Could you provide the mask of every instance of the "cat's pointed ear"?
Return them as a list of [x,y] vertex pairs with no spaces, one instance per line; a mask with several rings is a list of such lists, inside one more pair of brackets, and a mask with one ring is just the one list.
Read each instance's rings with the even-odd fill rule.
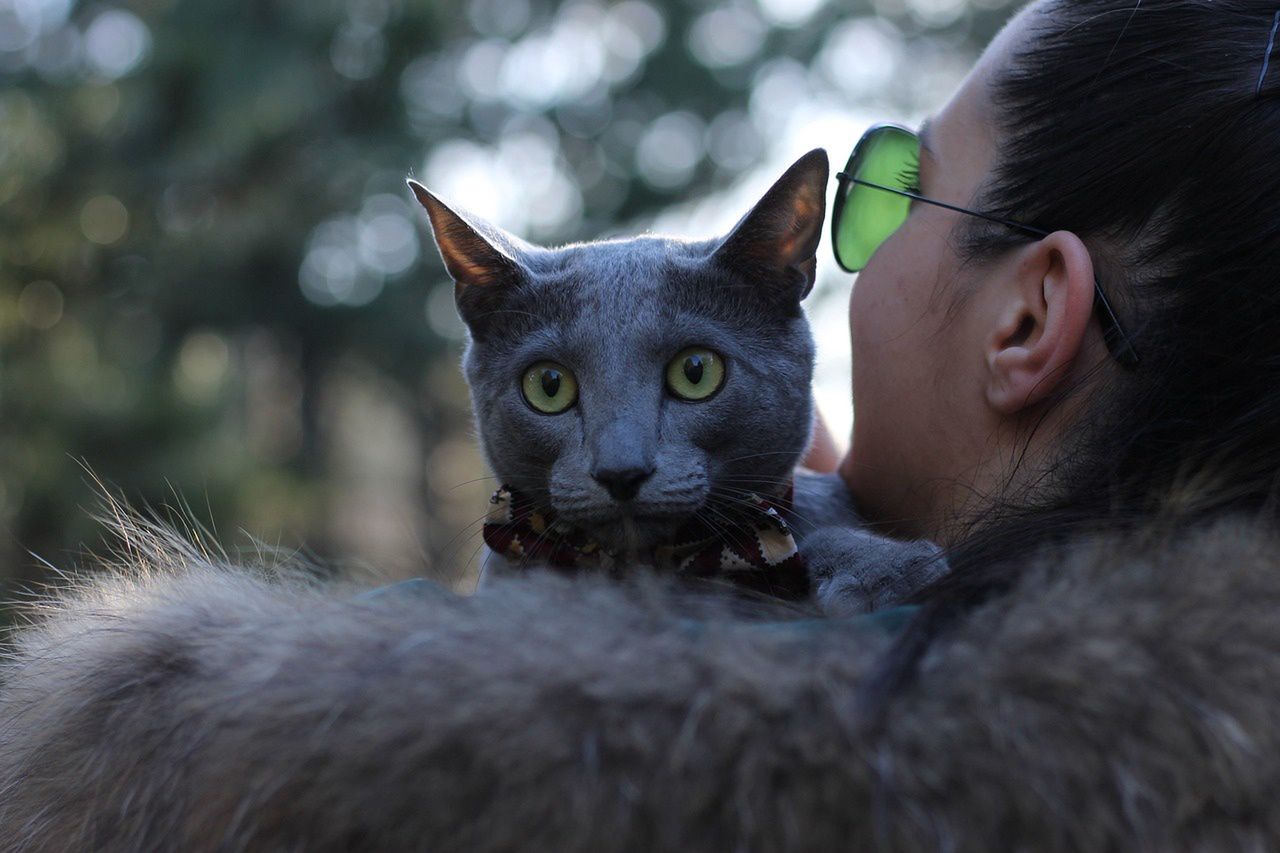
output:
[[513,240],[493,226],[478,220],[471,221],[447,205],[416,180],[409,179],[407,183],[419,202],[427,211],[435,241],[448,273],[455,283],[455,299],[460,315],[474,331],[487,315],[493,312],[510,289],[518,284],[524,275],[524,270],[517,257]]
[[775,296],[798,303],[813,287],[816,268],[816,252],[819,244],[825,213],[825,200],[829,169],[827,153],[822,149],[815,149],[797,160],[777,181],[716,249],[715,257],[759,287],[769,288]]

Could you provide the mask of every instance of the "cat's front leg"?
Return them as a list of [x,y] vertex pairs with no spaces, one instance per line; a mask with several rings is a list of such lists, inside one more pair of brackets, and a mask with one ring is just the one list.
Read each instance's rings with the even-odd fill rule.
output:
[[947,573],[948,567],[938,546],[925,541],[904,542],[877,535],[860,528],[832,526],[817,529],[804,537],[799,549],[805,559],[816,602],[827,616],[846,616],[866,613],[899,603]]

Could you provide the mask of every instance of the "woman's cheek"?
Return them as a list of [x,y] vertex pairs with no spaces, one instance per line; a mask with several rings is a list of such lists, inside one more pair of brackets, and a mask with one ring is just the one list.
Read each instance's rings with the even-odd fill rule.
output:
[[873,281],[864,277],[865,273],[857,279],[850,295],[849,310],[849,323],[852,354],[856,363],[867,347],[869,339],[873,334],[877,316],[877,307],[874,303]]
[[883,394],[878,393],[885,379],[884,370],[888,365],[877,364],[877,353],[873,341],[874,337],[875,315],[869,311],[868,300],[859,296],[856,285],[850,300],[850,314],[852,397],[854,421],[854,450],[861,455],[872,451],[875,422],[884,410]]

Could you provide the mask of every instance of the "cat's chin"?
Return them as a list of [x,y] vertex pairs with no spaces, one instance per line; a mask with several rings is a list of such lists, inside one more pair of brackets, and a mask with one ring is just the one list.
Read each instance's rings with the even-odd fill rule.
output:
[[582,525],[583,529],[594,541],[607,550],[618,555],[636,555],[648,553],[655,547],[670,541],[684,522],[685,516],[673,516],[621,515],[613,520]]

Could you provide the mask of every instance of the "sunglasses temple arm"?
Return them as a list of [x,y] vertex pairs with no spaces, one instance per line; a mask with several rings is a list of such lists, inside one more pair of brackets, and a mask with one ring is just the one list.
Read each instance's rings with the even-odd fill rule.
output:
[[[1124,368],[1135,369],[1140,361],[1136,350],[1122,329],[1118,319],[1097,278],[1095,276],[1095,304],[1103,334],[1104,341],[1109,351]],[[1049,235],[1048,231],[953,205],[906,191],[857,178],[845,172],[841,172],[836,175],[839,180],[867,186],[910,198],[917,201],[975,217],[1042,238]]]
[[1140,362],[1138,353],[1121,327],[1118,319],[1097,278],[1095,277],[1095,294],[1094,303],[1101,328],[1105,345],[1121,366],[1131,370],[1136,368]]
[[1048,236],[1050,232],[983,213],[922,196],[918,194],[853,177],[844,172],[839,172],[836,178],[903,196],[924,203],[972,216],[1040,237]]

